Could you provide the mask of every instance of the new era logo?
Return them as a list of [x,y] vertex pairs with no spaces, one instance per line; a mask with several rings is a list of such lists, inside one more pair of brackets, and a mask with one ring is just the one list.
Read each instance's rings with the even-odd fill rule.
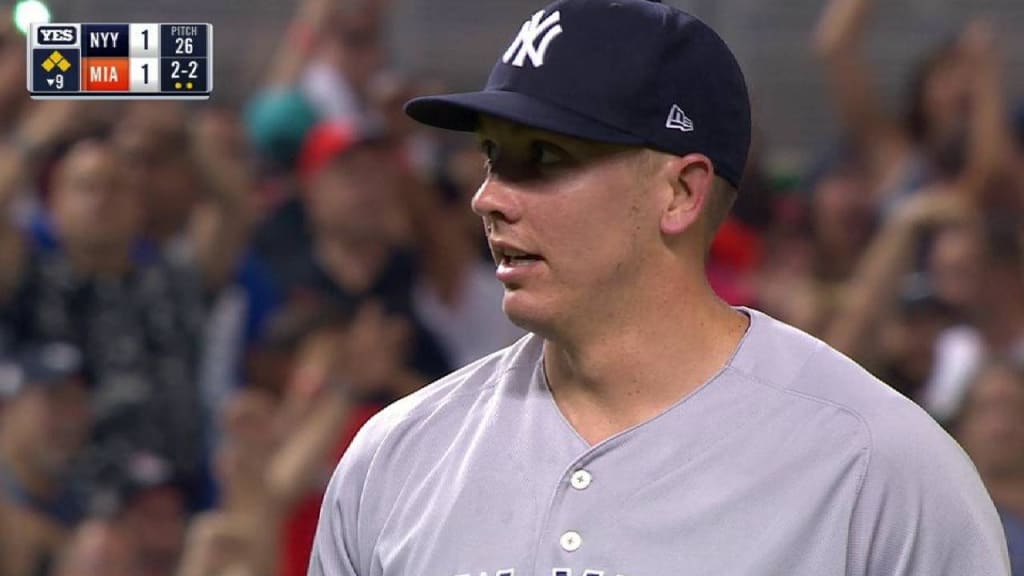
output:
[[525,22],[518,35],[503,56],[503,62],[518,67],[523,67],[527,57],[535,68],[543,67],[545,54],[552,41],[562,33],[562,28],[559,24],[560,20],[560,12],[556,11],[545,18],[544,9],[534,14],[531,19]]
[[666,128],[673,129],[677,129],[683,132],[692,132],[694,129],[694,123],[684,112],[678,105],[673,105],[666,122]]

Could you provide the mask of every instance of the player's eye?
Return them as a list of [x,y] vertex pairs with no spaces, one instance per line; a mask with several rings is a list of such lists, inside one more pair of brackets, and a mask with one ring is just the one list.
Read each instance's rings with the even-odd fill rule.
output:
[[571,163],[571,158],[565,150],[549,142],[541,141],[535,141],[530,144],[530,164],[539,169],[550,169],[569,166]]
[[489,174],[511,181],[541,180],[558,176],[576,164],[572,156],[565,150],[552,142],[544,140],[530,140],[514,141],[500,147],[494,140],[480,140],[480,149],[486,160],[486,167]]
[[490,140],[484,140],[480,142],[480,149],[485,159],[485,164],[487,168],[492,168],[496,161],[498,149],[496,144]]

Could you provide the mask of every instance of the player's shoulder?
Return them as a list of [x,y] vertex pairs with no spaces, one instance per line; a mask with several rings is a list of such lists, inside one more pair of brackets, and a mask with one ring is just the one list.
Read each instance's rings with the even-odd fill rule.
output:
[[[873,566],[872,573],[893,573],[897,566],[914,566],[917,574],[1005,574],[1005,546],[996,510],[972,462],[956,442],[923,409],[870,374],[858,364],[820,340],[759,312],[751,311],[753,329],[748,334],[748,353],[737,359],[736,369],[748,373],[750,378],[774,390],[789,404],[799,404],[798,417],[814,426],[829,427],[842,420],[844,429],[856,429],[855,444],[828,446],[833,453],[841,454],[856,450],[859,456],[857,500],[851,521],[850,569],[862,574],[865,566]],[[816,437],[816,430],[805,436]]]
[[947,459],[966,460],[958,445],[923,409],[876,377],[854,361],[821,340],[759,311],[747,309],[753,324],[744,345],[746,352],[735,357],[732,367],[760,383],[788,396],[791,402],[801,403],[807,412],[829,412],[842,415],[858,429],[865,448],[872,454],[872,458],[884,461],[887,455],[897,461],[940,456]]
[[387,406],[368,421],[360,432],[363,444],[378,448],[392,437],[409,437],[405,432],[416,432],[415,437],[425,442],[428,434],[450,435],[459,428],[470,407],[506,390],[513,384],[525,382],[533,373],[541,355],[543,340],[535,335],[528,334],[509,346],[477,360],[433,382],[421,389]]

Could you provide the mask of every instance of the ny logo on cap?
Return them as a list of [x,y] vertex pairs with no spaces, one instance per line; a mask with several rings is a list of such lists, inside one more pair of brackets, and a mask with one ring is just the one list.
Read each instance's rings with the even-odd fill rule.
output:
[[[562,33],[562,28],[559,24],[560,18],[560,12],[556,11],[544,19],[544,9],[534,14],[532,18],[525,22],[518,35],[503,57],[503,62],[518,67],[523,67],[528,56],[535,69],[543,66],[545,53],[554,39]],[[540,38],[539,46],[537,44],[538,38]]]
[[684,112],[678,105],[673,105],[666,122],[666,128],[677,129],[683,132],[692,132],[694,129],[694,123]]

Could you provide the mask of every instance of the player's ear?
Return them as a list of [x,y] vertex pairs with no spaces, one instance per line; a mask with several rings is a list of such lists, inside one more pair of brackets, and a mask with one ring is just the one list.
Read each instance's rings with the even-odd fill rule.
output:
[[680,157],[669,157],[664,166],[664,176],[672,191],[671,199],[663,211],[660,224],[662,233],[668,235],[678,235],[691,227],[699,218],[705,203],[713,187],[714,175],[711,160],[702,154],[695,153]]

